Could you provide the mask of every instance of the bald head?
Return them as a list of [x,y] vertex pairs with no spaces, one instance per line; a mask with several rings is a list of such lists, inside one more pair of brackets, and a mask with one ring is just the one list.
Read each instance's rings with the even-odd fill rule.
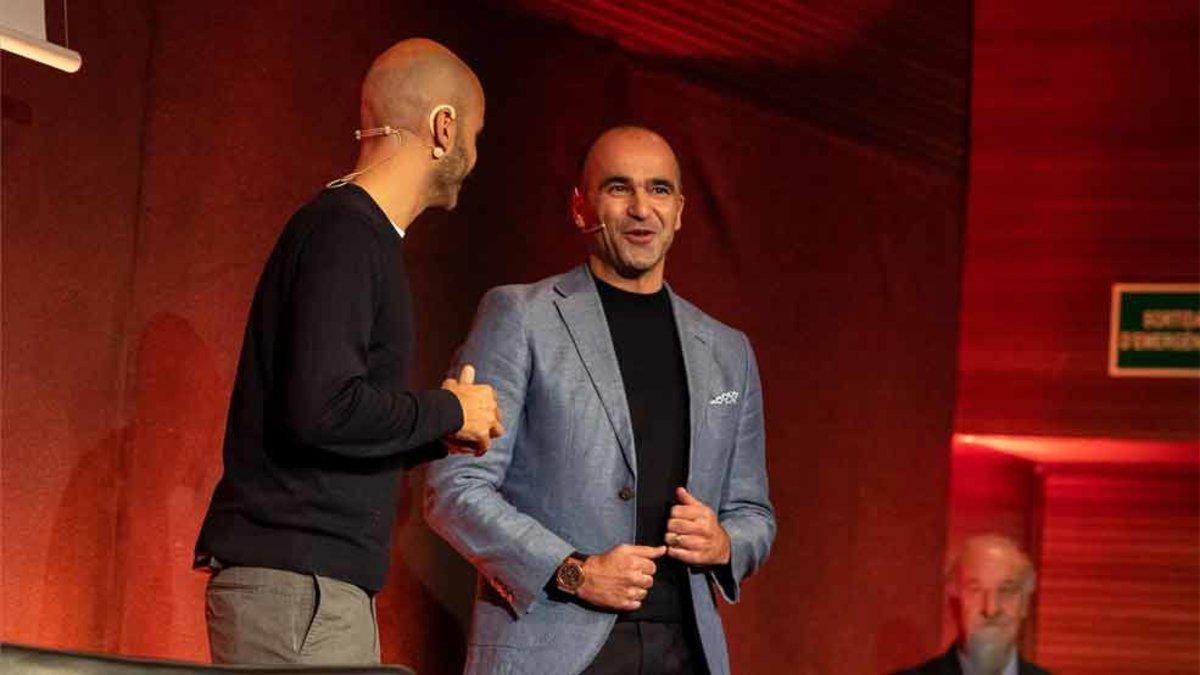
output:
[[634,154],[645,157],[657,165],[659,171],[672,180],[678,189],[681,184],[681,169],[675,153],[669,144],[662,136],[650,129],[638,126],[619,126],[608,129],[595,138],[588,148],[581,166],[580,184],[585,189],[595,189],[595,184],[615,160]]
[[459,116],[482,116],[485,97],[478,79],[468,66],[447,48],[431,40],[418,38],[401,41],[387,50],[374,61],[363,83],[360,112],[363,129],[387,125],[403,128],[418,134],[427,133],[428,115],[437,105],[448,104],[453,106]]
[[428,39],[408,39],[394,45],[375,59],[363,82],[360,111],[362,127],[356,137],[361,141],[355,170],[340,181],[352,180],[368,192],[401,230],[427,207],[454,209],[463,183],[477,160],[476,141],[484,120],[484,95],[477,77],[463,61],[443,46]]

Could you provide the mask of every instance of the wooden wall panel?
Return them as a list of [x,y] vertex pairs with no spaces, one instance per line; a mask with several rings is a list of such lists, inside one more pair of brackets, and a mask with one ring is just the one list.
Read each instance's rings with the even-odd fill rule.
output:
[[964,267],[957,431],[971,433],[1162,438],[1196,438],[1200,433],[1200,389],[1195,380],[1110,379],[1105,373],[1110,285],[1117,281],[1194,282],[1200,274],[1200,228],[1198,222],[1197,4],[1193,1],[1046,3],[1029,0],[982,0],[976,4],[969,201]]
[[1200,520],[1198,513],[1200,481],[1194,468],[1161,473],[1049,469],[1045,478],[1036,643],[1037,662],[1061,675],[1194,675],[1200,668]]

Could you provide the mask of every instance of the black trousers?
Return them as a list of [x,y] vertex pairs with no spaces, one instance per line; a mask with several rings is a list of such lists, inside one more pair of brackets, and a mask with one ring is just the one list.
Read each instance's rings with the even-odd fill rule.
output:
[[698,637],[691,626],[678,623],[663,623],[639,621],[619,621],[615,625],[609,637],[592,663],[584,670],[582,675],[707,675],[708,671]]

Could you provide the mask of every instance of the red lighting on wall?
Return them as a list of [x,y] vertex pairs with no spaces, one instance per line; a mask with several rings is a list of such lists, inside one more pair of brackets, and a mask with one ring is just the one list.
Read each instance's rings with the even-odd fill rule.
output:
[[1083,437],[1067,437],[965,434],[960,433],[953,436],[952,445],[954,453],[968,452],[976,450],[992,450],[1039,463],[1147,464],[1200,465],[1200,442]]

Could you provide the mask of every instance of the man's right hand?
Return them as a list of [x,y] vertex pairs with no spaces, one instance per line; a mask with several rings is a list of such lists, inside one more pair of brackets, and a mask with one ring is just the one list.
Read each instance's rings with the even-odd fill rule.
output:
[[474,384],[475,371],[471,365],[464,365],[457,380],[448,377],[441,385],[457,397],[463,412],[463,425],[458,431],[447,437],[448,444],[453,452],[459,447],[478,455],[484,454],[490,446],[491,439],[500,437],[504,432],[500,413],[493,388],[487,384]]
[[620,611],[632,611],[639,608],[652,585],[656,567],[654,560],[665,554],[666,546],[652,547],[627,544],[621,544],[602,554],[589,556],[583,564],[584,581],[576,591],[576,596],[592,605],[606,609]]

